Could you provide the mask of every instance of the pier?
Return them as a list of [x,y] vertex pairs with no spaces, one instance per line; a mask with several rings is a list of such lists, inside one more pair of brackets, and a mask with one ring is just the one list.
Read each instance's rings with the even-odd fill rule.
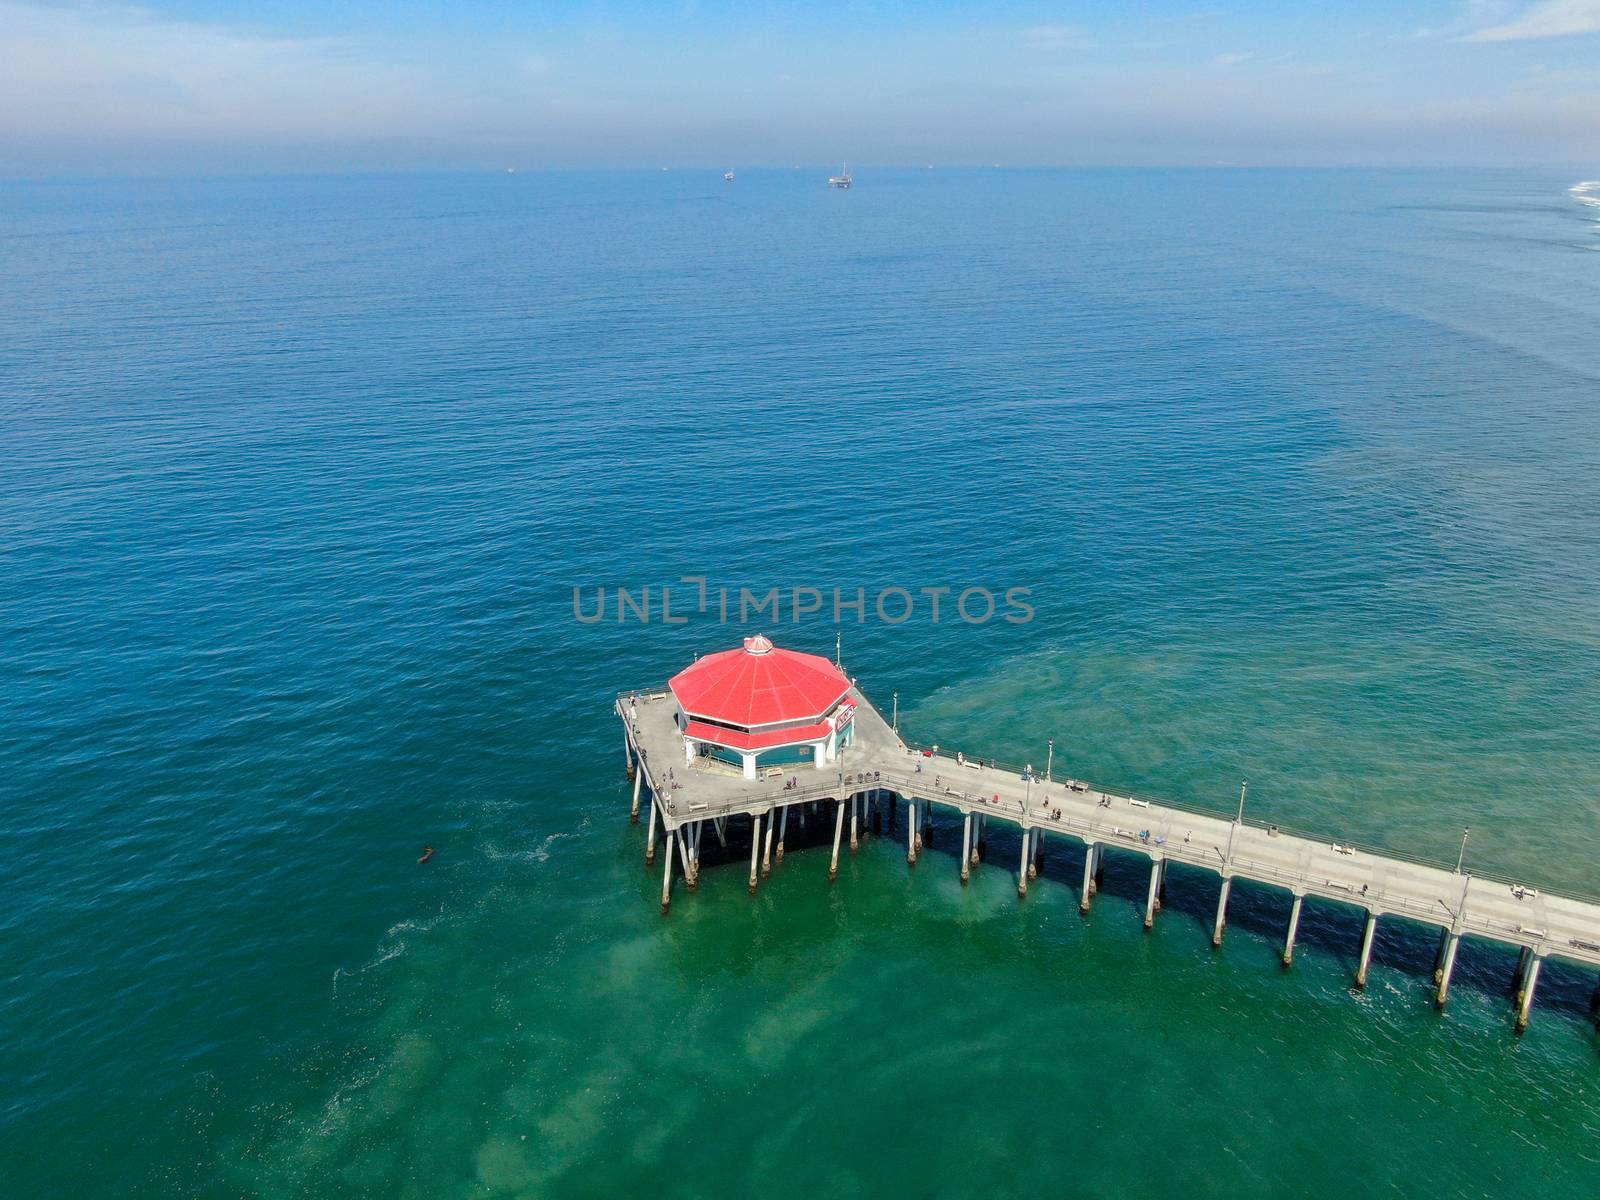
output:
[[[961,826],[957,863],[963,884],[978,867],[990,828],[1010,827],[1021,841],[1015,864],[1017,893],[1024,899],[1050,841],[1070,838],[1085,849],[1079,910],[1091,910],[1107,848],[1142,856],[1149,863],[1143,910],[1144,927],[1151,928],[1161,908],[1167,865],[1173,861],[1216,874],[1220,884],[1210,940],[1219,947],[1225,936],[1230,893],[1236,878],[1281,889],[1293,899],[1282,942],[1282,963],[1291,966],[1303,901],[1311,896],[1352,907],[1363,922],[1354,986],[1367,984],[1376,928],[1381,917],[1405,917],[1440,930],[1431,990],[1435,1005],[1446,1005],[1462,938],[1492,941],[1521,951],[1513,983],[1515,1028],[1527,1027],[1542,965],[1553,958],[1600,969],[1600,903],[1382,850],[1297,832],[1241,815],[1234,817],[1091,785],[906,742],[852,680],[836,711],[848,714],[849,726],[800,765],[752,771],[756,758],[747,751],[742,770],[697,754],[684,729],[700,729],[669,686],[621,693],[614,707],[624,727],[633,821],[646,820],[646,864],[662,856],[661,910],[669,912],[675,878],[692,890],[698,885],[700,850],[708,833],[725,846],[732,821],[750,829],[749,891],[783,859],[791,815],[832,821],[828,879],[836,879],[841,850],[854,851],[869,819],[903,809],[908,865],[918,863],[930,817],[938,814]],[[1600,988],[1590,1010],[1600,1013]]]

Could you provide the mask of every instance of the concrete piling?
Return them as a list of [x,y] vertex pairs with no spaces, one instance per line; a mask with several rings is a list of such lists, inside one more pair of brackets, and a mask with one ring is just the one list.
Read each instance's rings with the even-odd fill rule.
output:
[[1147,932],[1153,928],[1154,917],[1159,907],[1158,896],[1164,859],[1153,859],[1151,863],[1148,891],[1143,923],[1143,927]]
[[965,885],[969,882],[971,862],[970,858],[972,851],[973,814],[969,812],[964,816],[963,827],[963,836],[960,869],[960,882]]
[[1226,926],[1226,911],[1233,881],[1231,876],[1223,876],[1211,943],[1214,949],[1221,946]]
[[1292,965],[1296,936],[1303,903],[1303,896],[1295,894],[1293,898],[1282,957],[1283,966],[1287,968]]
[[1517,1002],[1516,1030],[1520,1033],[1527,1028],[1543,958],[1536,954],[1531,954],[1529,960],[1524,981]]
[[1461,938],[1459,934],[1453,931],[1446,931],[1442,961],[1437,974],[1437,989],[1435,999],[1435,1006],[1442,1009],[1447,1002],[1451,980]]
[[675,832],[668,830],[661,898],[661,915],[665,915],[669,912],[672,864],[675,851],[674,848]]
[[830,883],[836,880],[837,876],[845,809],[845,799],[841,796],[836,803],[836,819],[829,874]]
[[761,841],[762,820],[760,814],[753,814],[750,867],[748,889],[751,896],[756,893],[758,882],[758,870],[759,864],[758,857]]
[[677,842],[681,865],[688,890],[696,892],[698,885],[698,874],[693,861],[691,847],[693,830],[691,826],[684,826],[679,832]]
[[1085,855],[1085,864],[1080,903],[1080,912],[1085,914],[1089,911],[1093,892],[1093,879],[1094,875],[1097,844],[1092,842],[1086,842]]
[[1355,979],[1356,986],[1363,989],[1367,986],[1368,971],[1375,935],[1377,916],[1375,912],[1368,910],[1365,916],[1361,947]]

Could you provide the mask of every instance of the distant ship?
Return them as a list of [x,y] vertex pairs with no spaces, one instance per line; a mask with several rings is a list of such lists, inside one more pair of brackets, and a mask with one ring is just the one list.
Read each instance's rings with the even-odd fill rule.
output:
[[846,162],[842,169],[841,174],[830,177],[828,182],[831,187],[843,189],[848,189],[852,186],[853,178]]
[[723,179],[728,182],[733,182],[735,179],[735,172],[730,169],[723,174]]

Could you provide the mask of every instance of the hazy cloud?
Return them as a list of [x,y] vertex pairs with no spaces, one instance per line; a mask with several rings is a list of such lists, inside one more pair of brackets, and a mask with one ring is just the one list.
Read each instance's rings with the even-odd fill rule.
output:
[[1543,0],[1513,20],[1478,30],[1466,36],[1465,40],[1480,42],[1497,42],[1547,38],[1600,32],[1600,0]]
[[395,111],[426,112],[439,101],[424,70],[380,60],[357,45],[339,40],[261,36],[214,25],[167,19],[133,7],[56,8],[0,1],[0,42],[5,48],[5,67],[0,72],[0,132],[114,134],[118,133],[205,134],[236,132],[287,136],[356,134],[392,130]]
[[1094,47],[1096,42],[1092,35],[1078,27],[1064,24],[1043,24],[1022,30],[1021,37],[1025,43],[1035,48],[1056,50],[1069,49],[1082,49]]

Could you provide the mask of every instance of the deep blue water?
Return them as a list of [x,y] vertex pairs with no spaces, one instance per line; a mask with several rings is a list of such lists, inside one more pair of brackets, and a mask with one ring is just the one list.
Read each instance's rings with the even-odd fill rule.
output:
[[1225,806],[1246,776],[1256,813],[1451,861],[1470,824],[1469,863],[1556,887],[1600,893],[1600,217],[1565,172],[863,172],[847,194],[805,171],[368,177],[0,185],[0,662],[0,816],[9,872],[0,928],[0,1177],[9,1196],[484,1196],[1076,1192],[1591,1197],[1600,1192],[1600,1066],[1584,971],[1551,966],[1529,1034],[1510,1036],[1507,951],[1469,947],[1444,1014],[1427,1005],[1430,935],[1396,920],[1382,932],[1372,988],[1349,991],[1357,915],[1310,904],[1293,972],[1276,966],[1284,896],[1243,888],[1225,949],[1210,951],[1208,881],[1174,875],[1171,909],[1145,938],[1135,868],[1112,859],[1105,900],[1082,922],[1065,860],[1020,908],[1000,867],[963,892],[937,852],[911,877],[893,846],[872,842],[831,891],[816,853],[796,853],[753,903],[735,867],[657,916],[608,699],[760,629],[801,650],[833,651],[833,613],[751,627],[573,620],[572,588],[712,587],[866,589],[1031,588],[1032,622],[843,622],[845,664],[914,737],[1036,763],[1054,736],[1059,773]]

